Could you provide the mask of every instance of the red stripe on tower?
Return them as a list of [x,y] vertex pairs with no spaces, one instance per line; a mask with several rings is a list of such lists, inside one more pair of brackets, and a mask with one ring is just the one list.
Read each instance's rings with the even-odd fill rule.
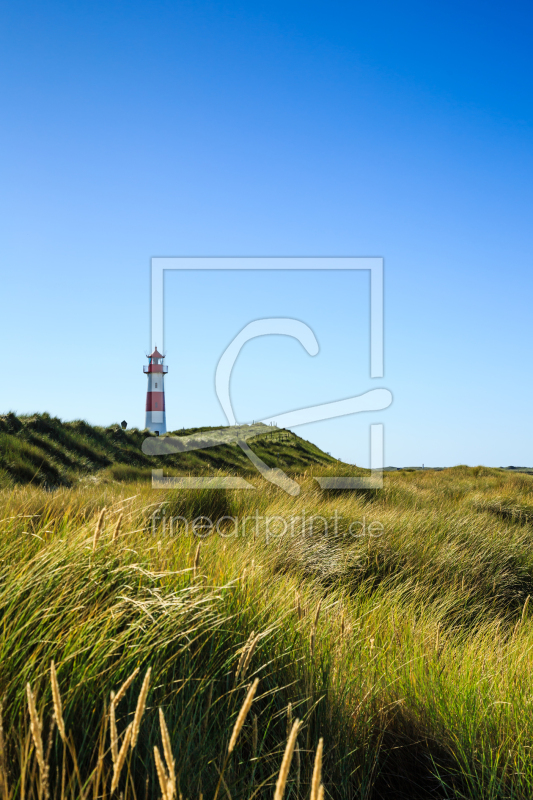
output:
[[165,399],[164,392],[154,391],[156,392],[147,392],[146,407],[145,411],[165,411]]

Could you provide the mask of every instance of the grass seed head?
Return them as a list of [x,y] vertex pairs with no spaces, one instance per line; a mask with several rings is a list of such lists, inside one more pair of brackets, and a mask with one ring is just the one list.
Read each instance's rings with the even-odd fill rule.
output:
[[122,521],[123,517],[123,512],[121,512],[118,518],[113,534],[112,540],[115,541],[118,539],[120,531]]
[[245,659],[243,664],[241,673],[243,678],[245,677],[248,668],[251,660],[260,638],[259,633],[253,640],[247,650]]
[[167,784],[169,788],[167,791],[167,795],[170,800],[174,797],[176,785],[175,766],[175,762],[173,756],[170,738],[163,711],[159,707],[159,714],[160,726],[163,744],[163,748],[168,774]]
[[259,681],[257,677],[251,686],[243,703],[234,726],[228,747],[228,754],[234,750],[239,734],[243,726],[244,722],[252,704],[257,688]]
[[115,762],[111,787],[111,793],[113,793],[117,787],[126,756],[127,751],[130,743],[132,732],[132,727],[133,723],[129,724],[124,735],[124,739],[120,750],[118,754],[116,764]]
[[138,698],[137,705],[132,725],[131,742],[131,748],[133,749],[137,742],[142,717],[145,709],[147,694],[148,694],[151,671],[151,667],[149,667],[146,673]]
[[163,800],[169,800],[167,792],[168,790],[168,778],[157,746],[154,746],[154,758]]
[[297,718],[294,723],[287,742],[282,762],[275,789],[274,800],[282,800],[286,784],[296,742],[298,733],[300,728],[300,722]]
[[93,539],[93,554],[96,550],[97,546],[103,526],[106,512],[105,506],[101,511],[97,523]]
[[35,704],[35,699],[29,682],[26,687],[27,691],[28,704],[30,717],[30,727],[40,769],[44,771],[44,752],[42,738],[42,731]]
[[62,704],[55,665],[53,659],[50,666],[51,682],[54,709],[55,717],[59,732],[63,742],[66,742],[66,734],[62,711]]
[[133,672],[124,682],[117,693],[112,700],[112,701],[116,707],[120,701],[124,696],[127,690],[139,672],[139,666]]
[[321,785],[322,775],[322,765],[323,743],[323,738],[320,738],[316,752],[311,787],[311,800],[318,800],[319,789]]
[[27,682],[27,693],[30,718],[30,724],[31,734],[34,742],[39,770],[41,786],[40,794],[47,798],[49,797],[48,776],[48,771],[45,759],[42,737],[42,727],[37,712],[35,704],[35,699],[30,684]]

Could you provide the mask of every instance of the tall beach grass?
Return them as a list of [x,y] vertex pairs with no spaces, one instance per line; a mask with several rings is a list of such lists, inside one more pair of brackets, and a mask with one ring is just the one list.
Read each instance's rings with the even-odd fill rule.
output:
[[[0,595],[1,625],[0,692],[3,697],[0,782],[5,797],[206,797],[317,797],[319,793],[336,798],[532,798],[532,702],[533,486],[532,478],[493,470],[458,468],[435,473],[388,474],[383,490],[363,493],[321,493],[310,469],[298,477],[303,492],[296,499],[256,479],[257,492],[153,491],[146,482],[90,484],[48,492],[36,487],[5,487],[0,493]],[[191,530],[200,516],[217,524]],[[320,741],[320,781],[315,772]],[[251,687],[257,687],[243,717]]]

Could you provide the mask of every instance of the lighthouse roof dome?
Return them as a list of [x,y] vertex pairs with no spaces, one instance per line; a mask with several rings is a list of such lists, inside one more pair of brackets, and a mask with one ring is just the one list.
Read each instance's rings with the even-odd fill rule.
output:
[[157,346],[156,346],[153,352],[150,356],[147,357],[152,358],[163,358],[166,356],[164,356],[158,351]]

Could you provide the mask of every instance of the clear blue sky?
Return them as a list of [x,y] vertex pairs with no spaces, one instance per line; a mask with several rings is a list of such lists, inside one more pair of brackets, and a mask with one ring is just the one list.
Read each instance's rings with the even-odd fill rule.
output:
[[187,2],[20,2],[2,5],[0,17],[2,312],[0,316],[4,361],[0,390],[0,411],[41,412],[103,424],[124,419],[143,427],[146,379],[141,370],[149,343],[149,258],[155,255],[368,255],[385,257],[385,377],[375,382],[368,378],[368,305],[364,275],[253,275],[173,274],[167,282],[168,427],[225,423],[214,393],[213,377],[218,357],[243,324],[259,316],[294,316],[310,324],[322,346],[313,359],[295,343],[276,337],[248,344],[237,364],[232,388],[235,407],[242,421],[357,394],[378,385],[391,389],[395,401],[387,411],[316,424],[297,431],[349,462],[367,463],[369,422],[384,422],[387,465],[533,464],[531,336],[533,289],[532,7],[526,3],[436,2]]

